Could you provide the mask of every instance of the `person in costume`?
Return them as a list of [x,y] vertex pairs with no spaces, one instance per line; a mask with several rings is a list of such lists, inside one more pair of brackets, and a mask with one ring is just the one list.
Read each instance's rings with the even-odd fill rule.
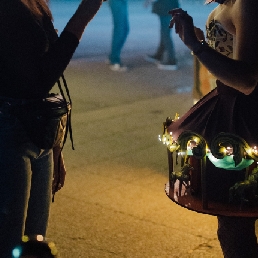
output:
[[[218,2],[216,8],[209,14],[206,25],[206,40],[203,32],[194,26],[192,17],[184,10],[180,8],[171,10],[172,19],[169,27],[173,27],[183,42],[216,79],[217,87],[205,96],[198,102],[184,115],[170,125],[167,131],[172,132],[175,140],[184,131],[192,131],[202,136],[209,146],[215,136],[222,132],[237,135],[243,139],[251,146],[258,146],[258,90],[257,86],[258,80],[258,4],[256,0],[210,0],[205,3]],[[226,216],[218,214],[218,237],[225,258],[251,258],[258,257],[257,239],[255,233],[256,216]],[[228,188],[240,180],[244,180],[244,170],[227,170],[215,167],[212,162],[207,161],[207,183],[209,190],[209,199],[219,202],[225,202],[228,198]]]
[[[53,26],[51,13],[46,0],[0,0],[0,7],[0,136],[0,253],[1,258],[10,258],[13,247],[19,243],[23,235],[46,235],[51,200],[52,184],[54,166],[53,149],[40,149],[29,138],[22,124],[12,111],[25,104],[45,98],[63,73],[71,59],[78,45],[85,28],[95,15],[102,4],[102,0],[82,0],[62,32],[59,36]],[[64,184],[65,169],[63,165],[60,172],[62,173],[60,185],[54,187],[55,191],[60,189]]]

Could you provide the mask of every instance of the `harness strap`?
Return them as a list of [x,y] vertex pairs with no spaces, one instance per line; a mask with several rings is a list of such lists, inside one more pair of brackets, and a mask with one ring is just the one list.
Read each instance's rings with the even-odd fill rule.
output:
[[[68,110],[68,103],[61,84],[60,80],[58,80],[57,83],[61,94],[65,102],[67,110],[67,121],[66,125],[64,138],[63,143],[60,149],[60,152],[58,156],[58,179],[53,193],[52,194],[52,202],[54,202],[55,193],[58,191],[58,184],[59,186],[61,175],[60,177],[61,165],[61,154],[69,132],[71,144],[72,144],[72,148],[74,151],[74,145],[72,131],[71,117],[71,113],[72,109]],[[67,83],[63,74],[61,76],[62,80],[68,100],[71,106],[72,106],[72,101],[70,95],[70,94]]]

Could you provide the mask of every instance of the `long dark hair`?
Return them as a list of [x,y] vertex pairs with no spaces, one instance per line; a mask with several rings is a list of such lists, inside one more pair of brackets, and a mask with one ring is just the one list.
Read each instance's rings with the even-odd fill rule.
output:
[[47,14],[51,19],[51,20],[53,19],[52,14],[48,6],[48,4],[49,0],[21,0],[22,3],[29,8],[29,9],[36,17],[40,18],[45,14]]

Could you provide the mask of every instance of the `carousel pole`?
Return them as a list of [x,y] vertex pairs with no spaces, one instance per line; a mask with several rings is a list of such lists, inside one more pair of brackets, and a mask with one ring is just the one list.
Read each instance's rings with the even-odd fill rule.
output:
[[201,178],[202,194],[202,205],[203,209],[207,210],[208,209],[208,205],[207,190],[207,186],[206,169],[206,155],[200,160],[201,162],[200,161],[201,165],[200,163],[201,171]]

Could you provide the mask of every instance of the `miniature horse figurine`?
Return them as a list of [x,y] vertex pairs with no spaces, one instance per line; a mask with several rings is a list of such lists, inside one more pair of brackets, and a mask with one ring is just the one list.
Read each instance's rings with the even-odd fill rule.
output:
[[242,209],[243,204],[247,203],[251,203],[255,201],[257,201],[258,196],[257,195],[257,188],[258,172],[255,168],[245,181],[237,182],[237,183],[229,189],[229,202],[240,202],[240,209]]
[[174,183],[175,185],[176,180],[179,180],[179,196],[181,196],[182,186],[183,185],[187,188],[189,187],[190,175],[190,171],[194,169],[190,164],[186,163],[181,169],[181,171],[173,171],[171,174],[171,182],[174,187]]

